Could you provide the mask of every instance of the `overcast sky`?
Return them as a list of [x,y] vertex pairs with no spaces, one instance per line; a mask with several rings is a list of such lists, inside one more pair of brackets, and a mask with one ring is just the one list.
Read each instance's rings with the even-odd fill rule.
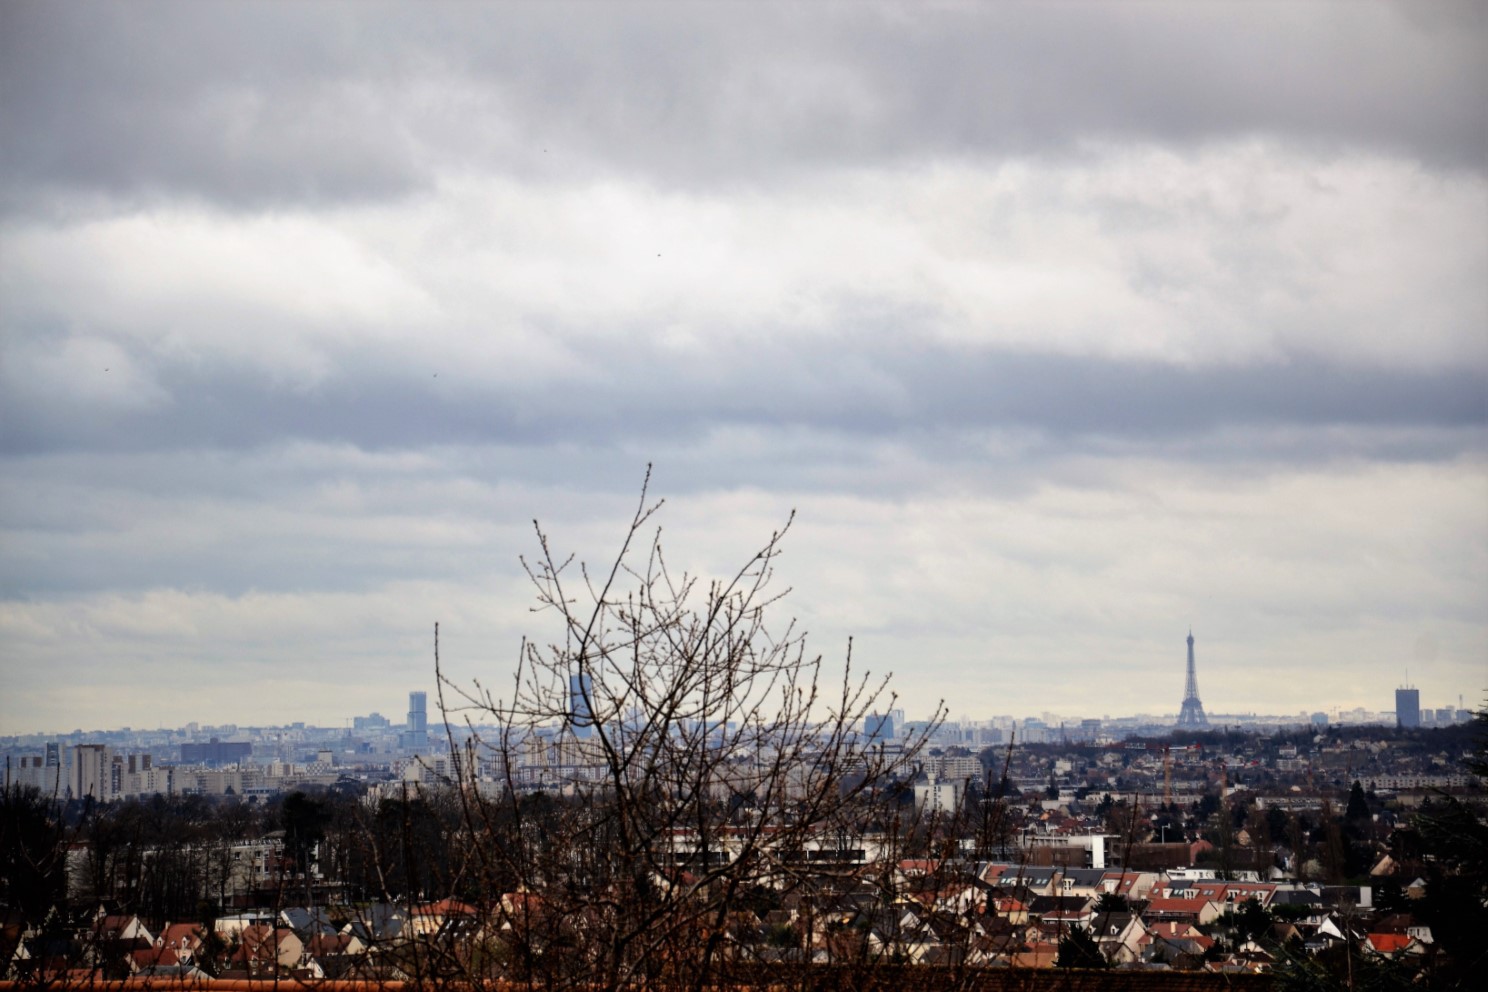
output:
[[912,717],[946,699],[952,715],[1176,713],[1184,689],[1185,634],[1194,629],[1201,696],[1210,713],[1394,708],[1392,690],[1408,677],[1429,706],[1482,705],[1488,676],[1488,11],[1481,3],[862,4],[5,4],[0,19],[0,733],[201,723],[341,723],[374,709],[400,719],[409,689],[433,689],[432,625],[454,676],[504,686],[523,634],[552,638],[519,566],[539,517],[557,546],[599,563],[615,551],[649,462],[670,557],[708,576],[733,570],[796,510],[780,569],[780,625],[798,617],[820,653],[888,673]]

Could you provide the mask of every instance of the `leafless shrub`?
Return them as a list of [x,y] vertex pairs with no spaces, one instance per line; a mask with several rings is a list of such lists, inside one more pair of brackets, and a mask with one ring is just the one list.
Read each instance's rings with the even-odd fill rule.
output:
[[[466,831],[476,857],[468,864],[472,892],[500,893],[485,916],[480,972],[551,986],[577,984],[606,989],[639,984],[700,988],[761,957],[747,934],[760,906],[779,906],[789,893],[817,888],[844,860],[833,853],[896,817],[894,786],[911,775],[929,732],[887,745],[861,733],[865,718],[892,703],[887,680],[853,672],[850,645],[841,680],[832,679],[795,624],[771,625],[783,595],[771,585],[788,522],[730,577],[709,581],[670,569],[646,487],[612,564],[597,572],[555,552],[547,534],[537,526],[538,555],[524,564],[536,595],[536,613],[559,629],[551,643],[525,640],[509,696],[449,682],[440,670],[440,701],[448,719],[464,721],[470,737],[455,742]],[[810,961],[812,934],[797,959]]]

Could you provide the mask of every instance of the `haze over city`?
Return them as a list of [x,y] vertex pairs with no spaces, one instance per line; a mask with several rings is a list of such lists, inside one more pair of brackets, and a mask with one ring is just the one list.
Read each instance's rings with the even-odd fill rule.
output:
[[559,551],[602,565],[616,553],[649,463],[671,564],[710,576],[732,572],[796,512],[778,564],[780,626],[796,618],[825,657],[894,676],[899,706],[916,716],[947,700],[951,715],[1175,713],[1183,695],[1187,632],[1195,633],[1199,690],[1210,713],[1388,710],[1407,680],[1428,704],[1481,706],[1488,677],[1488,15],[1473,3],[834,5],[17,4],[0,7],[0,735],[189,722],[338,725],[432,684],[434,622],[450,677],[505,687],[522,637],[558,638],[521,568],[538,517]]

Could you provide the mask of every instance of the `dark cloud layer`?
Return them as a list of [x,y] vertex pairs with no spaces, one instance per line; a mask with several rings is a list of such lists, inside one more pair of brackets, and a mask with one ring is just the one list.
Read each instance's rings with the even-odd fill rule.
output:
[[1073,153],[1090,140],[1189,144],[1258,133],[1326,147],[1366,148],[1480,172],[1488,163],[1488,138],[1477,103],[1458,94],[1488,92],[1488,29],[1481,5],[1300,3],[1267,7],[1262,17],[1243,4],[997,4],[944,9],[859,5],[564,5],[188,4],[12,4],[0,16],[0,129],[13,136],[0,153],[8,209],[29,209],[66,190],[134,199],[189,195],[232,206],[376,199],[430,187],[440,169],[492,170],[530,177],[585,176],[616,169],[674,184],[758,183],[784,171],[903,159]]
[[[1488,377],[1473,369],[1434,373],[1349,367],[1318,361],[1191,369],[1165,364],[1032,354],[949,351],[928,347],[900,348],[891,339],[863,350],[837,350],[816,345],[742,350],[697,368],[635,348],[597,360],[606,376],[558,376],[531,383],[476,384],[447,369],[442,380],[422,367],[398,371],[351,368],[310,389],[292,389],[244,374],[201,374],[168,366],[154,371],[165,398],[142,410],[116,412],[87,406],[63,391],[34,396],[12,387],[0,401],[0,449],[13,455],[72,450],[100,452],[246,448],[296,439],[377,449],[492,443],[505,445],[604,444],[627,438],[662,441],[731,426],[765,426],[887,436],[949,430],[1027,430],[1066,440],[1095,436],[1159,446],[1221,430],[1271,427],[1488,428]],[[80,368],[78,375],[97,376],[101,370]]]

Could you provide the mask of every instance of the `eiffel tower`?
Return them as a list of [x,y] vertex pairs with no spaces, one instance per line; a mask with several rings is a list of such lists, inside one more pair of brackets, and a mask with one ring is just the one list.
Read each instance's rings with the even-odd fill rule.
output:
[[1176,726],[1180,728],[1207,728],[1209,724],[1199,697],[1195,669],[1194,646],[1194,638],[1190,629],[1187,639],[1187,673],[1184,697]]

